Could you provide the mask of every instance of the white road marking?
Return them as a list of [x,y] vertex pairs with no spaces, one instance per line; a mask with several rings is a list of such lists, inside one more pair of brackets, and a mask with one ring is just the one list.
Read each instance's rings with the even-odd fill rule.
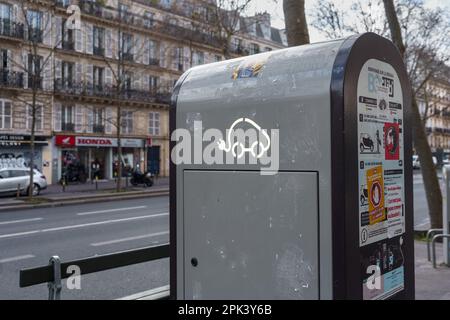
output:
[[32,219],[15,220],[10,221],[6,221],[0,222],[0,226],[1,225],[15,224],[18,223],[31,222],[43,220],[43,218],[34,218]]
[[78,216],[92,215],[97,214],[113,212],[126,211],[133,210],[144,209],[148,207],[146,206],[137,206],[139,207],[134,207],[122,208],[112,209],[96,211],[89,212],[77,213]]
[[165,235],[168,235],[169,233],[167,230],[166,232],[162,232],[145,235],[132,237],[119,239],[108,241],[96,243],[92,243],[91,246],[98,247],[98,246],[102,246],[114,244],[131,241],[137,240],[154,237]]
[[2,259],[0,260],[0,264],[3,263],[13,262],[17,261],[22,260],[33,258],[36,256],[30,254],[29,255],[25,255],[19,256],[8,258]]
[[155,214],[128,218],[103,221],[83,224],[76,225],[72,225],[61,227],[50,228],[46,229],[29,231],[18,233],[0,235],[0,239],[7,238],[15,237],[24,235],[28,235],[42,233],[53,232],[58,231],[75,229],[93,226],[103,225],[117,223],[132,221],[161,217],[170,215],[167,213],[161,213],[159,214]]

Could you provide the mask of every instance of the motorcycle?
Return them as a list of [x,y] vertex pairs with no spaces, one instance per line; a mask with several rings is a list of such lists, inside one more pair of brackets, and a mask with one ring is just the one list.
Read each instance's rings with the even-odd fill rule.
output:
[[152,187],[154,183],[153,175],[149,172],[143,173],[141,171],[137,171],[137,170],[133,172],[132,175],[130,182],[133,186],[144,185],[147,187]]

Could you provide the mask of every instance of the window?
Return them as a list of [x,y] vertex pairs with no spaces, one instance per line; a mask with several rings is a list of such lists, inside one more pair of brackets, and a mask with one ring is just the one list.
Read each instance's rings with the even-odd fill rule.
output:
[[61,35],[62,43],[61,45],[63,49],[70,50],[74,50],[74,44],[73,29],[69,28],[67,28],[66,23],[67,25],[67,20],[64,20],[62,24],[61,30],[62,34]]
[[121,111],[121,130],[123,134],[132,134],[133,132],[133,112],[131,111]]
[[160,136],[160,113],[156,112],[150,112],[149,115],[149,134],[155,136]]
[[184,52],[183,48],[179,47],[174,49],[174,69],[179,71],[183,71],[184,69],[183,61],[184,59]]
[[249,54],[251,55],[260,53],[260,48],[258,44],[256,44],[252,43],[250,46],[250,50]]
[[215,55],[215,62],[219,62],[222,61],[222,56],[218,55]]
[[93,53],[96,55],[103,56],[105,51],[104,50],[105,29],[100,27],[94,26],[93,29],[93,44],[94,48],[93,49]]
[[150,12],[151,11],[146,11],[144,15],[145,19],[144,21],[144,25],[147,27],[152,27],[154,24],[154,13]]
[[122,49],[121,51],[123,60],[129,60],[127,61],[133,60],[133,56],[132,52],[133,46],[133,37],[131,34],[123,33],[121,34],[122,42]]
[[63,61],[62,64],[62,71],[61,69],[62,74],[61,74],[64,88],[65,87],[70,88],[73,86],[74,72],[74,63],[70,62]]
[[1,62],[0,69],[3,70],[7,70],[8,68],[8,50],[2,49],[0,49],[0,60],[1,58],[0,64]]
[[43,58],[40,56],[36,56],[29,54],[28,57],[28,87],[31,88],[37,88],[41,89],[42,87],[42,64]]
[[30,28],[28,31],[28,40],[38,42],[42,42],[42,12],[37,11],[33,10],[28,10],[27,13],[27,21]]
[[149,64],[152,65],[159,65],[159,61],[158,56],[159,58],[158,49],[159,45],[157,41],[151,40],[149,40]]
[[103,134],[105,133],[104,120],[104,109],[102,108],[93,108],[89,110],[89,127],[88,131],[91,132],[99,134]]
[[204,64],[205,60],[204,62],[205,57],[204,56],[204,52],[196,51],[198,52],[194,52],[193,59],[193,66],[200,65]]
[[156,94],[158,91],[159,77],[154,76],[150,76],[149,79],[150,92],[153,94]]
[[0,100],[0,129],[11,129],[12,127],[12,106],[10,101],[4,100]]
[[1,3],[0,4],[0,19],[3,21],[7,21],[11,20],[11,7],[9,4]]
[[103,82],[104,68],[94,66],[93,71],[94,90],[98,91],[102,91],[103,89]]
[[242,40],[237,38],[234,38],[232,43],[232,47],[235,52],[240,53],[242,50]]
[[27,105],[27,115],[26,122],[27,130],[32,130],[33,112],[33,108],[35,111],[35,131],[39,131],[43,130],[43,106],[37,104],[34,109],[31,105]]
[[62,131],[69,131],[73,132],[75,130],[74,123],[74,113],[75,109],[74,106],[68,105],[63,105],[61,109],[61,127]]

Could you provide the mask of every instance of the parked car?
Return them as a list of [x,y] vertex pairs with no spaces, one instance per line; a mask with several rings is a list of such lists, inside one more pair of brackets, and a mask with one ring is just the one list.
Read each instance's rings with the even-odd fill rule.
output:
[[[420,169],[421,167],[420,161],[418,155],[413,155],[413,169]],[[433,162],[435,166],[438,166],[438,162],[437,157],[433,156]]]
[[420,169],[420,163],[418,155],[413,155],[413,169]]
[[[13,193],[17,191],[19,186],[21,193],[29,194],[29,186],[30,182],[29,175],[30,171],[26,168],[4,168],[0,170],[0,193]],[[41,191],[47,188],[47,184],[46,177],[42,173],[35,169],[34,172],[33,183],[33,187],[32,189],[33,195],[39,195]]]

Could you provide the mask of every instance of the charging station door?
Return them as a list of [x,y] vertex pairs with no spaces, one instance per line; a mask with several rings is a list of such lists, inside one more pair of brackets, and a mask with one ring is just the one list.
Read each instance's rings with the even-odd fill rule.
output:
[[318,174],[314,172],[281,172],[274,176],[261,176],[260,171],[184,171],[184,295],[186,300],[207,299],[319,299],[319,281]]

